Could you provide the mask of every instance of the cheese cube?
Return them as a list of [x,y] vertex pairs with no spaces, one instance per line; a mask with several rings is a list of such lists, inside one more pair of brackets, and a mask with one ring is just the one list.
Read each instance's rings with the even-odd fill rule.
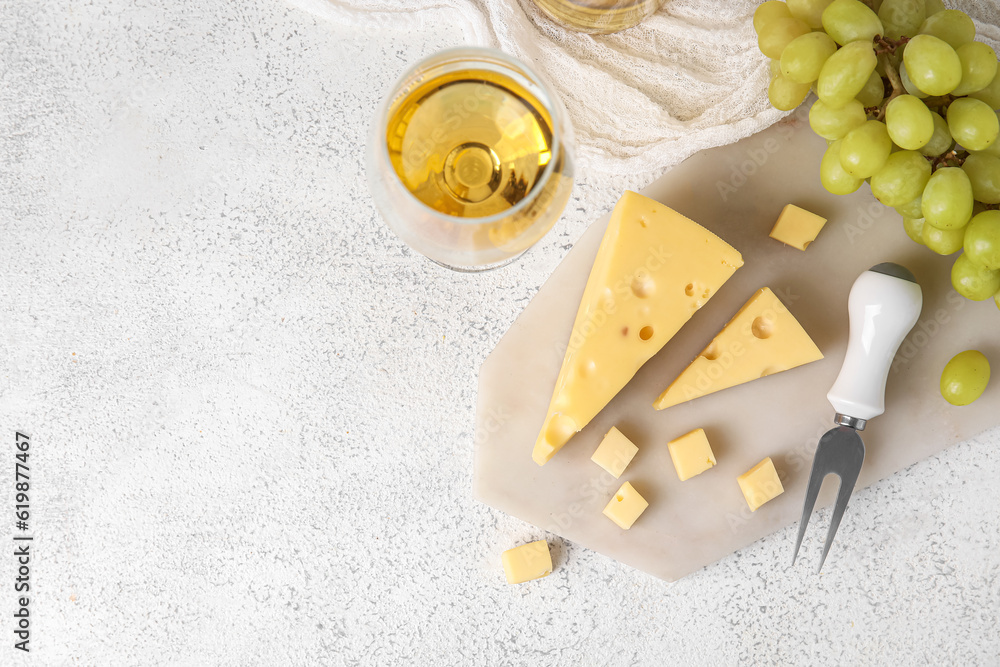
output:
[[509,584],[517,584],[544,577],[552,573],[552,561],[546,540],[539,540],[503,552],[502,561],[506,577]]
[[770,237],[804,251],[817,236],[825,224],[826,219],[792,204],[788,204],[784,208],[770,233]]
[[616,478],[620,477],[639,449],[614,426],[606,435],[590,459]]
[[771,458],[767,457],[747,472],[738,477],[738,481],[750,510],[754,511],[767,502],[781,494],[784,490]]
[[634,489],[630,483],[626,482],[621,487],[602,512],[623,529],[629,529],[648,506],[648,502]]
[[684,481],[707,470],[716,464],[716,459],[703,429],[699,428],[668,442],[668,449],[675,468],[680,481]]

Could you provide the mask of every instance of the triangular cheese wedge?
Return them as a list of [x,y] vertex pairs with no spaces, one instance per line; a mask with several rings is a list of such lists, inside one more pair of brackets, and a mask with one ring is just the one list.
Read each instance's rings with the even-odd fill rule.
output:
[[821,359],[823,355],[799,323],[770,289],[766,287],[759,289],[713,340],[674,382],[653,403],[658,411],[714,392]]
[[547,415],[533,450],[533,460],[542,466],[577,432],[587,425],[639,370],[721,286],[743,263],[740,253],[703,227],[660,203],[632,192],[626,192],[616,205],[585,288]]

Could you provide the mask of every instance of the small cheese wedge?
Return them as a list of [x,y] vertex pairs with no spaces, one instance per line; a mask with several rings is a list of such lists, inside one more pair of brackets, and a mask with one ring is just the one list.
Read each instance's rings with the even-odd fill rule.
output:
[[648,502],[635,490],[630,483],[626,482],[621,487],[605,508],[602,513],[623,529],[629,529],[648,506]]
[[788,204],[783,209],[770,233],[770,237],[803,251],[814,241],[826,223],[826,219],[792,204]]
[[703,472],[716,465],[716,459],[704,430],[699,428],[668,442],[668,450],[680,481],[685,481]]
[[616,478],[620,477],[638,451],[637,447],[614,426],[606,435],[590,459]]
[[660,410],[724,389],[821,359],[822,353],[794,317],[770,289],[765,287],[754,294],[751,298],[702,352],[654,402],[654,407]]
[[575,434],[587,425],[634,375],[727,280],[743,263],[740,253],[703,227],[665,206],[633,192],[625,192],[614,209],[584,291],[552,398],[531,455],[537,464],[544,465]]
[[745,498],[750,510],[754,511],[770,500],[783,493],[784,489],[771,458],[767,457],[747,472],[739,476],[737,480]]
[[552,560],[546,540],[538,540],[503,552],[502,561],[506,577],[509,584],[516,584],[548,576],[552,571]]

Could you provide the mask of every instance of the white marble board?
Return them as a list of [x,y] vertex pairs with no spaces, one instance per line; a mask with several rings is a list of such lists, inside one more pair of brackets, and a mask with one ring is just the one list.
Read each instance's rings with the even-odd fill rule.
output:
[[[817,178],[824,142],[810,132],[802,110],[776,126],[735,144],[698,153],[642,191],[719,234],[742,253],[746,264],[642,370],[598,416],[543,468],[531,461],[531,450],[549,400],[575,313],[608,216],[595,220],[481,366],[477,415],[474,493],[483,502],[670,582],[712,563],[766,535],[798,521],[816,442],[831,425],[833,411],[825,396],[841,366],[847,338],[846,300],[851,284],[862,271],[885,260],[901,263],[913,271],[924,291],[924,307],[918,324],[903,344],[888,381],[886,414],[873,420],[863,434],[868,453],[859,481],[859,489],[1000,422],[1000,381],[993,382],[979,402],[961,409],[949,405],[937,393],[941,368],[956,352],[978,348],[1000,367],[1000,314],[992,301],[972,304],[950,290],[950,259],[934,255],[906,238],[898,214],[877,204],[867,187],[842,198],[825,193]],[[826,359],[658,412],[650,404],[757,288],[768,285],[778,294],[825,354]],[[706,429],[719,462],[714,469],[683,483],[677,480],[666,447],[667,441],[698,426]],[[829,218],[817,240],[804,253],[770,239],[768,233],[781,208],[792,202]],[[774,459],[786,493],[751,514],[735,478],[767,455]],[[639,446],[639,452],[620,480],[614,479],[589,460],[602,435],[616,425]],[[631,481],[651,504],[630,531],[623,531],[601,514],[602,509],[623,481]],[[827,525],[813,519],[798,567],[814,568]],[[837,542],[826,567],[836,567],[837,557],[852,545]],[[820,501],[829,504],[835,484],[828,480]]]

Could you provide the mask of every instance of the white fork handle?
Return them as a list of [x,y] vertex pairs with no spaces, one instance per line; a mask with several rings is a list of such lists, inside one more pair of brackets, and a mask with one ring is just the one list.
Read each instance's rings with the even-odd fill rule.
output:
[[886,262],[864,272],[854,283],[849,296],[849,340],[843,366],[827,397],[837,413],[866,421],[884,413],[884,392],[891,364],[898,348],[918,319],[922,305],[922,292],[912,275],[906,268]]

